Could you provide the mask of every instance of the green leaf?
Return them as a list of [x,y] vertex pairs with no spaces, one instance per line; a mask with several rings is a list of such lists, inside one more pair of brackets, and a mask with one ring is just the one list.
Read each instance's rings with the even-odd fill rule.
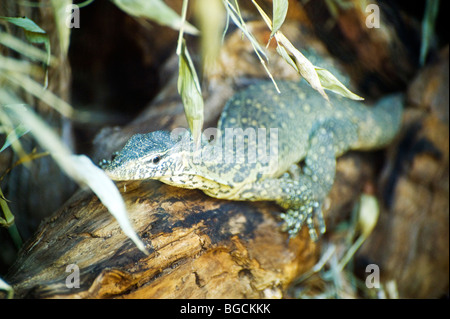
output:
[[203,124],[203,110],[204,106],[201,88],[195,69],[185,44],[184,38],[182,41],[179,59],[179,74],[177,86],[178,86],[178,91],[182,99],[187,120],[195,143],[200,141],[201,132]]
[[363,100],[365,99],[352,92],[343,84],[329,71],[323,68],[315,67],[315,69],[319,77],[321,84],[323,88],[350,99],[355,100]]
[[437,17],[439,9],[439,0],[427,0],[426,5],[424,16],[422,22],[422,37],[420,55],[420,65],[424,65],[429,48],[434,36],[434,31]]
[[288,0],[273,0],[273,19],[271,37],[273,37],[276,32],[277,32],[284,22],[286,15],[288,11]]
[[[112,0],[120,9],[133,16],[147,18],[162,25],[168,26],[174,29],[179,30],[182,24],[182,19],[176,12],[161,0]],[[184,25],[185,32],[192,34],[197,34],[200,32],[193,26],[186,22]]]
[[10,146],[13,142],[17,140],[24,135],[30,131],[30,130],[21,124],[20,124],[11,132],[7,135],[5,142],[0,151],[1,152]]
[[25,30],[33,33],[37,33],[46,34],[46,32],[42,29],[33,21],[25,17],[4,17],[0,16],[0,19],[3,20],[7,21],[15,25],[20,27]]
[[47,54],[47,59],[45,63],[45,67],[46,71],[44,88],[47,88],[48,84],[48,71],[47,69],[50,64],[51,54],[50,42],[48,34],[33,21],[25,17],[0,17],[0,20],[4,20],[9,22],[23,29],[27,39],[30,43],[39,44],[44,44]]

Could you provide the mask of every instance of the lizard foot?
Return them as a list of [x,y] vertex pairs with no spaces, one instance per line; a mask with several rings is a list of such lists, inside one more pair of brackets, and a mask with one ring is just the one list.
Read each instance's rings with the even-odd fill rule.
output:
[[283,231],[287,231],[290,238],[296,236],[306,222],[309,229],[309,235],[313,241],[317,241],[318,237],[315,225],[314,218],[317,218],[318,224],[318,229],[321,234],[325,233],[326,229],[320,203],[315,201],[313,201],[303,205],[297,209],[289,209],[284,213],[281,214],[281,218],[284,220]]

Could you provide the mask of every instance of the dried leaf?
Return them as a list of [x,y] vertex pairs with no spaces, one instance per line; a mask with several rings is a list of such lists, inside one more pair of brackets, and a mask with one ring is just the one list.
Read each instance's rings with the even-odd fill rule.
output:
[[352,92],[343,84],[329,71],[323,68],[315,67],[321,83],[324,88],[338,94],[350,99],[355,100],[364,100],[364,98]]
[[325,92],[318,75],[313,64],[298,50],[292,44],[282,33],[278,31],[275,35],[279,45],[281,44],[290,54],[294,56],[296,65],[301,76],[310,84],[312,88],[319,92],[326,100],[330,100]]
[[106,206],[109,212],[114,216],[122,230],[135,244],[141,251],[148,255],[149,254],[144,244],[140,239],[134,230],[129,219],[126,207],[120,193],[115,185],[102,169],[98,167],[87,157],[83,155],[71,155],[70,158],[71,165],[72,165],[77,176],[71,176],[74,178],[80,183],[86,184],[98,197],[102,203]]
[[276,49],[278,53],[289,65],[295,69],[298,74],[299,70],[295,62],[283,46],[277,46]]
[[[285,60],[289,64],[310,84],[312,88],[319,92],[326,100],[330,100],[324,90],[326,89],[351,99],[358,100],[363,100],[363,98],[353,93],[340,82],[332,73],[325,69],[319,67],[315,67],[284,35],[281,31],[272,32],[277,42],[277,51]],[[267,25],[272,31],[272,23],[267,15],[257,3],[253,0],[252,1],[260,13]]]

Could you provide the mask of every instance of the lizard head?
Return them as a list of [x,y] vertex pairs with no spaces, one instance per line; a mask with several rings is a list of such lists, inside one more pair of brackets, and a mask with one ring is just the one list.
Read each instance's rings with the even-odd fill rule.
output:
[[168,131],[157,131],[144,134],[137,134],[131,137],[121,151],[116,153],[110,161],[104,160],[99,164],[111,179],[116,180],[131,180],[154,179],[160,179],[172,175],[175,169],[180,169],[183,164],[183,146],[187,146],[184,142],[189,141],[187,134],[176,139]]

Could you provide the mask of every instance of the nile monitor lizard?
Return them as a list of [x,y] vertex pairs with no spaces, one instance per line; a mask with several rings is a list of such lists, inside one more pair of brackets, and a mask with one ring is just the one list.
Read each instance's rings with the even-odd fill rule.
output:
[[[112,161],[103,161],[101,165],[113,180],[125,180],[155,179],[174,186],[201,189],[209,196],[231,200],[274,201],[287,211],[281,215],[286,229],[292,237],[307,223],[312,240],[317,240],[314,217],[316,217],[320,233],[326,231],[321,210],[321,204],[329,192],[335,178],[336,157],[350,149],[365,150],[382,147],[389,143],[399,130],[403,106],[401,95],[392,95],[381,100],[373,107],[367,107],[361,103],[330,94],[331,105],[303,81],[297,82],[282,81],[278,83],[281,93],[279,95],[271,82],[259,82],[236,94],[227,102],[218,124],[218,134],[211,143],[204,139],[200,148],[194,148],[190,132],[178,139],[168,132],[162,131],[134,135]],[[287,173],[292,165],[304,160],[302,172],[295,177]]]

